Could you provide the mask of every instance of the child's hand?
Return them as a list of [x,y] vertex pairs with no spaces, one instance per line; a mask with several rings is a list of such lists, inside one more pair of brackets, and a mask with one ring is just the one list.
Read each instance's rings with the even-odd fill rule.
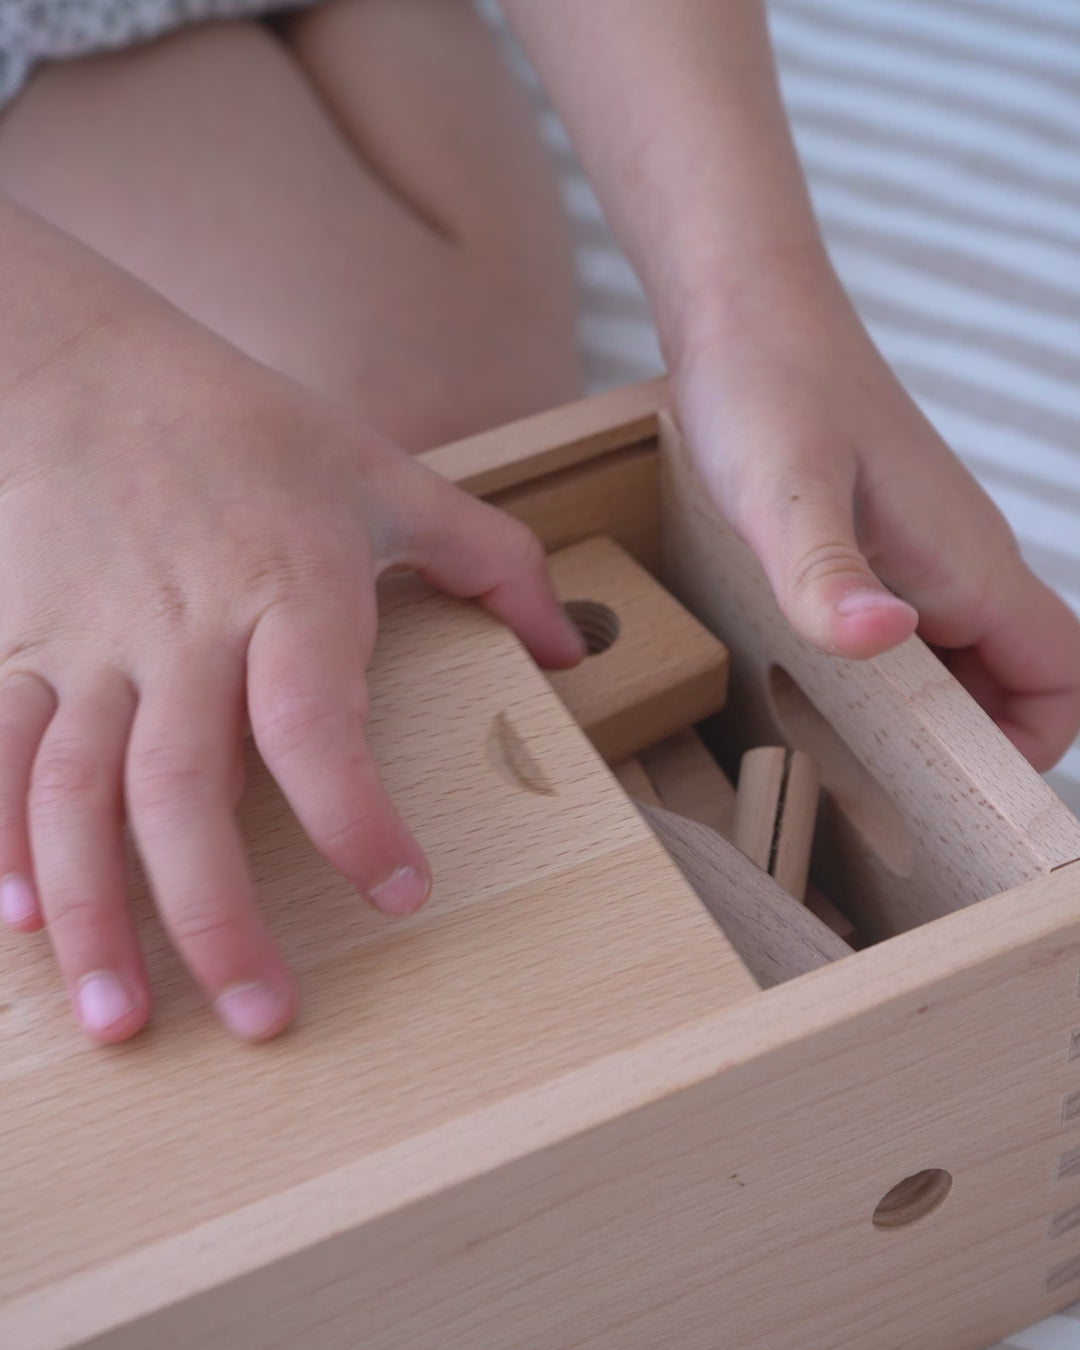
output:
[[717,311],[723,318],[683,346],[675,373],[676,396],[684,430],[720,506],[760,558],[787,619],[809,641],[852,658],[879,654],[917,629],[1037,768],[1050,767],[1080,729],[1080,626],[1068,608],[1023,562],[1010,529],[1000,513],[907,396],[873,346],[834,279],[816,264],[803,275],[772,282],[763,272],[740,299],[729,298]]
[[522,525],[463,494],[282,377],[247,359],[58,235],[33,235],[2,282],[27,286],[23,328],[0,332],[0,381],[4,388],[4,443],[0,451],[0,572],[5,578],[0,640],[0,909],[11,926],[29,932],[45,923],[83,1029],[102,1041],[122,1040],[146,1022],[151,997],[127,902],[121,826],[126,813],[171,939],[230,1029],[249,1039],[275,1034],[290,1020],[295,1002],[290,978],[259,917],[233,810],[240,788],[240,740],[246,716],[262,754],[315,845],[374,905],[395,914],[420,906],[431,883],[425,858],[384,792],[365,745],[365,667],[376,633],[373,581],[383,569],[406,563],[448,592],[477,598],[512,625],[540,663],[560,667],[581,658],[581,642],[551,594],[540,545]]
[[[881,652],[918,627],[1022,751],[1041,768],[1064,752],[1080,724],[1080,627],[1068,609],[1023,564],[1006,523],[892,378],[845,300],[826,259],[780,98],[762,0],[590,0],[502,0],[570,131],[603,205],[646,286],[675,383],[680,418],[720,504],[759,554],[791,623],[812,641],[852,656]],[[919,610],[889,599],[878,577]]]

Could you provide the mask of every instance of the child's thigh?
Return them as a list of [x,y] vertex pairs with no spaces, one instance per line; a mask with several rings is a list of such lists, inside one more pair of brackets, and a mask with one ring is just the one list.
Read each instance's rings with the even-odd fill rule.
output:
[[[218,24],[187,30],[147,47],[44,68],[0,121],[0,189],[139,276],[186,311],[255,356],[353,408],[365,420],[411,448],[421,448],[574,395],[577,385],[571,264],[553,185],[520,102],[471,12],[454,0],[397,0],[416,22],[411,42],[377,0],[333,6],[279,38],[256,24]],[[428,20],[440,27],[443,59],[457,74],[440,79],[421,29]],[[465,108],[479,95],[488,116],[503,111],[496,135]],[[366,92],[354,100],[346,77],[350,66]],[[442,44],[457,29],[453,54]]]

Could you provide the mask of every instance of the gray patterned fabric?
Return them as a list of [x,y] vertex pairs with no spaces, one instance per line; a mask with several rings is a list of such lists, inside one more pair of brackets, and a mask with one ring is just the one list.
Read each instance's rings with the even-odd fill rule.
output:
[[309,2],[312,0],[213,0],[0,0],[0,106],[14,96],[35,64],[44,59],[66,58],[127,46],[156,37],[172,28],[200,21],[249,15]]

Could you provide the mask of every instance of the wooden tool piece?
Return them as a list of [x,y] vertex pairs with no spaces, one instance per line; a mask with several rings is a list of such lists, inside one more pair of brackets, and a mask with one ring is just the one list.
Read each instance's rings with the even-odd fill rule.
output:
[[688,729],[642,751],[638,758],[658,798],[657,804],[677,814],[704,824],[730,838],[736,802],[736,790],[695,730]]
[[639,809],[759,984],[766,989],[852,953],[852,948],[717,832],[665,810],[642,805]]
[[608,538],[597,537],[555,554],[548,560],[557,593],[584,632],[592,654],[576,669],[551,673],[551,684],[607,762],[618,762],[717,711],[726,699],[728,663],[727,649],[641,566]]
[[820,773],[817,763],[807,755],[796,750],[787,759],[771,871],[779,886],[800,901],[805,899],[811,858],[820,784]]
[[759,747],[747,752],[742,758],[731,839],[756,865],[772,874],[783,889],[800,901],[805,898],[816,817],[820,776],[816,762],[800,751],[789,752],[783,747]]
[[760,869],[769,872],[782,793],[786,752],[783,746],[753,748],[745,753],[741,761],[731,837],[734,845]]
[[855,926],[839,909],[828,896],[812,883],[808,883],[806,894],[806,903],[808,910],[824,922],[836,935],[855,946],[851,940],[856,931]]
[[628,796],[636,802],[659,806],[663,804],[640,759],[632,757],[612,766],[612,772]]

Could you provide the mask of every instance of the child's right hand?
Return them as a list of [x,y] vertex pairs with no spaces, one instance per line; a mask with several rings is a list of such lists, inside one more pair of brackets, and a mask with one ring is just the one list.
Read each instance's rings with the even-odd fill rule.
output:
[[561,667],[581,658],[581,640],[553,598],[538,541],[519,523],[462,493],[292,382],[248,359],[70,240],[0,202],[0,280],[6,314],[0,339],[5,438],[0,454],[0,570],[5,578],[0,647],[0,913],[21,932],[46,924],[80,1024],[99,1041],[118,1041],[140,1029],[151,999],[126,895],[122,823],[126,813],[170,938],[229,1028],[254,1040],[281,1031],[295,1010],[291,980],[260,919],[233,811],[240,788],[240,741],[247,717],[260,751],[315,845],[372,903],[391,913],[410,912],[426,898],[431,878],[420,848],[385,794],[365,745],[365,668],[377,629],[373,583],[381,571],[404,563],[454,595],[475,597],[510,624],[542,664]]
[[935,432],[881,358],[824,258],[814,250],[804,265],[747,267],[745,288],[710,308],[694,337],[679,344],[672,377],[683,427],[715,500],[759,557],[783,612],[803,638],[850,659],[877,655],[900,643],[916,629],[1030,761],[1040,770],[1054,765],[1080,731],[1080,625],[1066,604],[1027,567],[1007,522],[980,486]]

